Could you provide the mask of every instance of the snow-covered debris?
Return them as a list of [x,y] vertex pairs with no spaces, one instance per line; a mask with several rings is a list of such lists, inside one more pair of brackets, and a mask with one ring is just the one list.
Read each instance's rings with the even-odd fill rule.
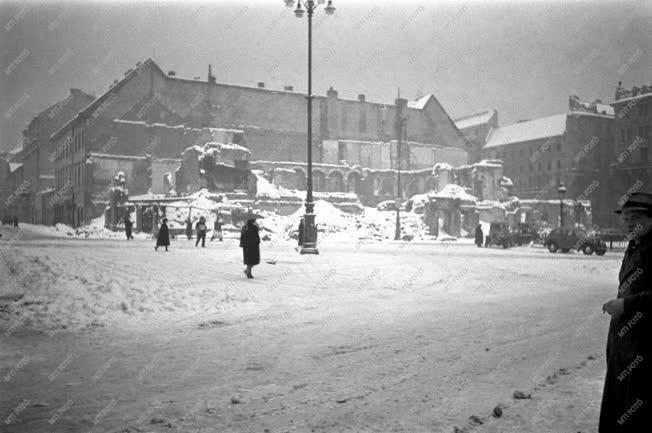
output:
[[468,193],[465,188],[458,185],[452,184],[448,184],[440,191],[435,193],[429,194],[430,197],[437,198],[459,198],[460,200],[472,203],[476,203],[478,199],[474,196]]

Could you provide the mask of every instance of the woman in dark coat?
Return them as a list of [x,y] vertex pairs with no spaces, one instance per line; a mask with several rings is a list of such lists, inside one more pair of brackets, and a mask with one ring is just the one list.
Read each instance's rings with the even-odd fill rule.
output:
[[157,243],[155,247],[156,251],[160,245],[165,247],[165,251],[169,251],[168,246],[170,245],[169,236],[169,232],[167,224],[167,218],[164,218],[160,227],[157,239]]
[[259,230],[255,223],[255,219],[248,219],[246,225],[241,229],[240,246],[243,250],[243,261],[247,268],[243,271],[248,278],[253,278],[252,272],[252,267],[260,263],[260,252],[259,245],[260,243]]
[[130,221],[129,217],[126,217],[124,221],[125,227],[125,232],[127,239],[128,240],[129,240],[133,239],[132,232],[132,227],[133,223]]
[[298,245],[300,248],[303,244],[304,232],[304,219],[302,216],[298,229]]
[[475,230],[475,243],[478,247],[482,247],[484,235],[483,234],[482,228],[480,224],[478,224]]

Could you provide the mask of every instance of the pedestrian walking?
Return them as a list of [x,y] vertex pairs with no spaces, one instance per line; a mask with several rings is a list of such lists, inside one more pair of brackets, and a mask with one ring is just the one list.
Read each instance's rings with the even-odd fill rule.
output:
[[478,224],[475,230],[475,244],[480,248],[482,247],[484,236],[481,224]]
[[202,246],[203,247],[205,247],[205,241],[207,229],[206,222],[205,218],[202,216],[197,223],[195,228],[197,233],[196,248],[201,240]]
[[244,272],[247,278],[253,278],[252,271],[252,267],[260,263],[260,254],[259,243],[260,245],[259,229],[255,223],[255,219],[251,218],[247,220],[247,224],[241,228],[240,246],[243,250],[243,261],[246,266]]
[[219,241],[223,241],[222,226],[219,215],[215,218],[214,225],[212,236],[211,239],[212,242],[215,238],[219,239]]
[[16,229],[18,229],[19,225],[19,220],[17,216],[15,215],[13,218],[13,227]]
[[652,345],[649,340],[652,333],[652,194],[639,192],[632,194],[617,212],[628,230],[629,243],[623,259],[619,274],[619,284],[617,297],[603,304],[602,309],[611,316],[606,352],[607,369],[604,386],[599,425],[599,433],[647,432],[652,424],[652,412],[650,408],[652,401]]
[[163,218],[159,231],[157,238],[157,243],[154,250],[157,250],[159,246],[165,247],[165,252],[169,251],[168,248],[170,244],[169,235],[169,230],[167,224],[167,218]]
[[192,237],[192,222],[190,218],[187,218],[186,223],[186,235],[188,240],[190,240]]
[[125,229],[125,233],[128,241],[133,239],[132,232],[132,228],[133,224],[130,220],[129,216],[127,216],[124,221]]
[[304,234],[304,217],[301,217],[300,222],[298,228],[298,246],[296,249],[297,251],[300,250],[303,244]]

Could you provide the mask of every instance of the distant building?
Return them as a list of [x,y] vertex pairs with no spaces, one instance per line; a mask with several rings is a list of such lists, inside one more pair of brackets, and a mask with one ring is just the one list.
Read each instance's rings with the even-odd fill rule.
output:
[[488,136],[492,129],[498,128],[498,114],[496,110],[490,110],[455,119],[455,124],[472,146],[468,153],[469,163],[474,163],[479,162],[482,158],[482,152]]
[[[91,167],[87,161],[91,153],[139,157],[149,156],[153,159],[179,159],[182,152],[191,144],[202,145],[210,141],[201,131],[217,128],[240,130],[245,138],[241,144],[249,149],[252,161],[306,161],[307,134],[305,95],[289,90],[270,90],[261,82],[256,88],[216,83],[210,72],[208,81],[182,79],[164,72],[150,58],[131,71],[50,136],[56,155],[56,182],[58,202],[57,219],[76,226],[98,215],[99,202],[94,204],[93,192],[98,187],[88,184]],[[325,96],[315,96],[313,103],[313,159],[314,163],[351,161],[355,164],[371,165],[370,170],[396,166],[398,147],[390,145],[374,148],[373,143],[387,143],[396,138],[397,110],[401,112],[404,119],[404,143],[400,152],[404,170],[432,167],[435,163],[466,161],[469,144],[433,95],[428,95],[416,101],[400,99],[393,105],[368,102],[363,94],[355,100],[340,99],[336,90],[331,87]],[[349,145],[354,141],[371,145]],[[138,185],[143,189],[149,185]]]
[[25,200],[29,203],[21,211],[19,216],[23,222],[44,223],[51,222],[51,216],[44,202],[53,191],[54,181],[54,162],[56,155],[56,150],[50,140],[50,135],[67,123],[77,112],[87,106],[95,97],[77,89],[70,89],[70,95],[35,116],[23,132],[23,152],[19,161],[23,164],[23,174],[25,185]]
[[[609,213],[614,204],[610,202],[610,190],[609,167],[613,146],[614,111],[611,106],[600,101],[588,102],[581,101],[573,95],[569,99],[569,108],[566,113],[525,121],[492,129],[488,136],[482,152],[484,158],[503,160],[504,174],[513,181],[513,194],[522,199],[558,199],[557,188],[562,181],[567,188],[566,199],[577,201],[590,200],[592,204],[593,222],[601,226],[609,223]],[[551,217],[554,224],[557,220]]]
[[614,134],[615,147],[610,169],[613,187],[612,198],[612,207],[616,207],[621,202],[626,200],[628,194],[638,191],[650,192],[652,177],[652,163],[649,153],[649,148],[652,137],[652,85],[635,86],[628,90],[623,88],[619,81],[615,94],[615,100],[612,105],[615,111]]

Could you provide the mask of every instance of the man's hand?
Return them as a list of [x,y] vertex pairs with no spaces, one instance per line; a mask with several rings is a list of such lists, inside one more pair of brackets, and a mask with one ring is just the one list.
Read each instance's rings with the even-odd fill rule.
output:
[[603,312],[606,312],[612,316],[617,316],[623,313],[624,309],[624,301],[621,297],[621,299],[612,299],[604,303],[602,307]]

